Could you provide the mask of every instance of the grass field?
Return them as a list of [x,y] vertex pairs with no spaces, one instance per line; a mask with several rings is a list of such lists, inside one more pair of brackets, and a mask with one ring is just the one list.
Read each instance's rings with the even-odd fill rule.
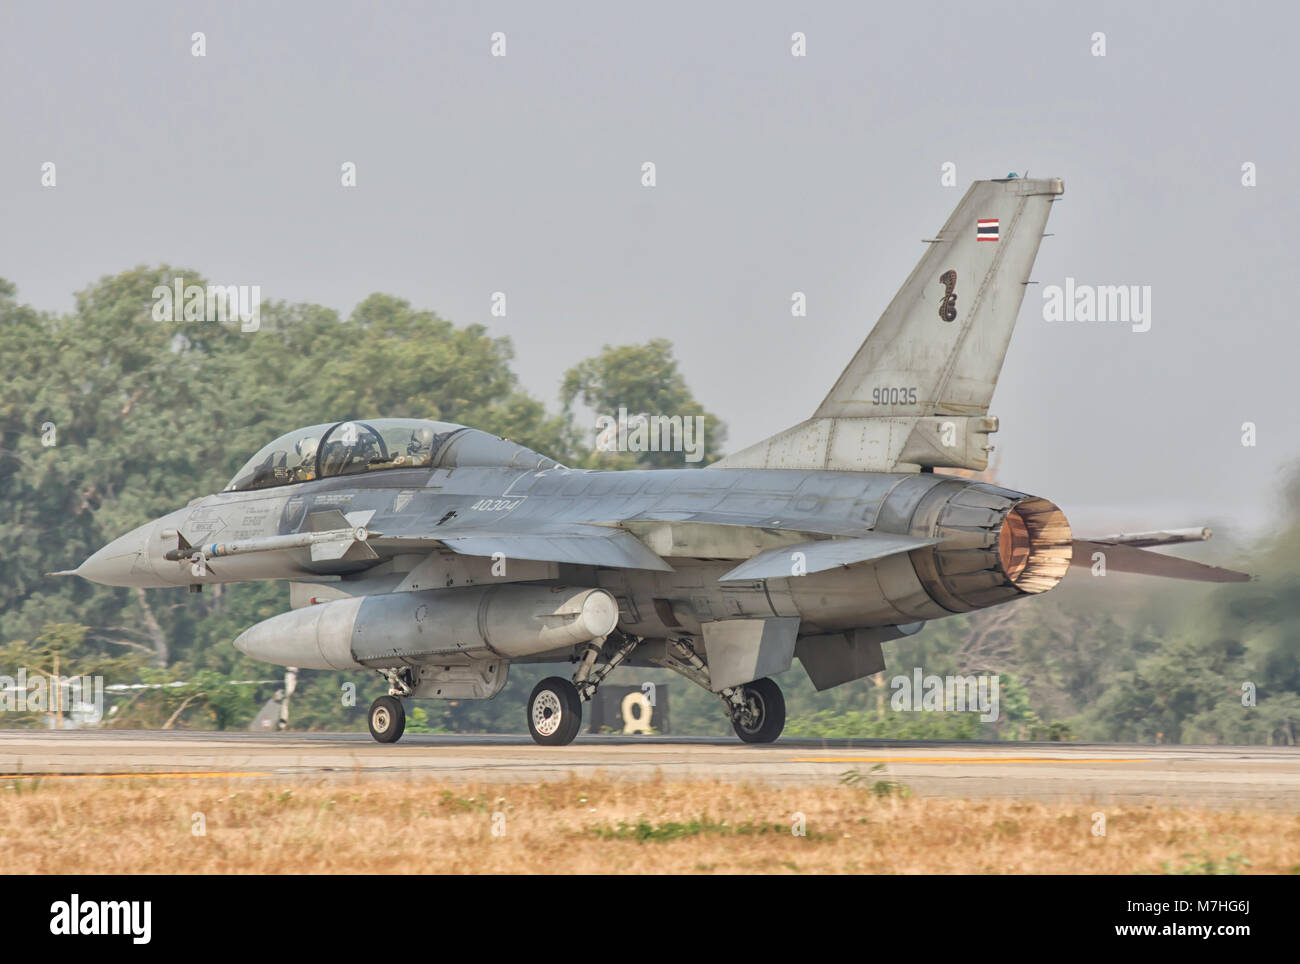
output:
[[378,780],[351,783],[217,779],[18,779],[0,785],[0,843],[11,856],[8,873],[887,873],[1300,873],[1300,815],[1265,811],[1230,812],[1149,806],[1093,806],[912,797],[905,788],[867,775],[844,785],[784,787],[665,780],[648,783],[574,779],[529,785]]

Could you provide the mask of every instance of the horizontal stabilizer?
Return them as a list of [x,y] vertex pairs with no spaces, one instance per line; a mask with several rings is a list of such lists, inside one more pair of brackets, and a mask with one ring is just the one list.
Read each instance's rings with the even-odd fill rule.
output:
[[1250,581],[1253,577],[1246,573],[1200,563],[1179,557],[1164,555],[1128,545],[1074,539],[1071,566],[1089,567],[1094,564],[1093,553],[1103,553],[1106,571],[1115,571],[1197,581],[1220,583]]
[[924,539],[902,535],[879,533],[870,533],[865,536],[851,539],[814,541],[767,550],[737,566],[720,578],[720,582],[784,578],[860,563],[937,544],[940,539]]

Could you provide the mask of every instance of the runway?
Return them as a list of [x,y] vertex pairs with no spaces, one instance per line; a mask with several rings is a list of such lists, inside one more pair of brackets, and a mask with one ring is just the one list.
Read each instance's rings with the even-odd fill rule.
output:
[[784,739],[772,745],[752,746],[725,739],[582,736],[570,747],[536,747],[528,737],[408,734],[397,745],[376,745],[367,734],[210,732],[0,730],[0,772],[9,783],[17,776],[72,780],[328,779],[415,778],[471,782],[552,781],[595,776],[616,780],[696,779],[771,784],[834,784],[853,772],[868,783],[884,779],[905,784],[915,795],[972,798],[1008,797],[1050,801],[1161,802],[1229,808],[1237,806],[1300,811],[1300,748],[983,742],[965,743]]

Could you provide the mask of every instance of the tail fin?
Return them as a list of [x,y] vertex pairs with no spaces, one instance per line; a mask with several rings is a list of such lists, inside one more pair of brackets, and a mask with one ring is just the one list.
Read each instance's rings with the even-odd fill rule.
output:
[[811,419],[713,464],[716,468],[742,467],[903,471],[939,466],[979,469],[987,467],[988,436],[998,425],[987,413],[1052,203],[1064,190],[1062,180],[1008,178],[975,182],[967,192]]

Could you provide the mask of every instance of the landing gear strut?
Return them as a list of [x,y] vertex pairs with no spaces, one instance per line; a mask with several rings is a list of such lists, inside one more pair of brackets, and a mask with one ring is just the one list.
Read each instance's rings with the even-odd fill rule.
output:
[[602,666],[595,665],[604,651],[605,639],[593,640],[587,644],[571,681],[556,676],[545,679],[534,688],[527,705],[527,718],[530,735],[538,744],[552,746],[568,745],[575,738],[581,727],[582,719],[582,704],[593,698],[600,684],[610,672],[625,660],[642,640],[638,637],[628,636]]
[[408,667],[378,670],[389,684],[388,695],[377,698],[371,705],[368,715],[369,730],[373,738],[380,743],[393,743],[399,740],[403,734],[406,720],[402,699],[413,694],[412,678]]
[[[716,691],[716,695],[721,699],[733,728],[742,741],[749,743],[771,743],[779,737],[784,727],[786,714],[784,698],[778,684],[769,678],[763,678],[748,683]],[[713,693],[708,666],[689,640],[684,638],[669,638],[663,655],[653,661],[666,668],[670,669]]]

